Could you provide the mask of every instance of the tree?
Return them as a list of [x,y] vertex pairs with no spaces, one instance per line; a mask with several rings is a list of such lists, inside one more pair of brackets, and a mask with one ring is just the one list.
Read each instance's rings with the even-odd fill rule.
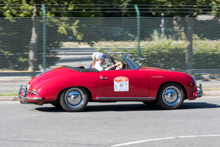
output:
[[[49,0],[18,0],[12,1],[10,0],[0,1],[3,10],[6,10],[0,13],[0,16],[4,16],[6,19],[10,20],[11,24],[17,24],[20,19],[14,17],[28,17],[32,16],[32,25],[30,29],[30,26],[24,29],[20,24],[20,29],[30,32],[31,38],[27,44],[27,41],[21,43],[17,43],[20,45],[19,50],[15,50],[13,46],[7,42],[9,40],[2,39],[1,49],[4,45],[5,46],[4,50],[0,50],[4,55],[9,56],[10,53],[11,56],[15,53],[22,52],[27,52],[26,48],[29,48],[28,55],[28,60],[23,56],[17,56],[17,59],[13,59],[18,62],[11,62],[7,56],[7,61],[9,65],[4,64],[1,68],[19,69],[15,67],[26,69],[26,67],[18,65],[19,62],[23,62],[23,65],[27,65],[27,60],[29,65],[28,68],[29,71],[34,71],[38,69],[38,65],[41,64],[42,59],[42,55],[40,49],[42,49],[42,23],[41,19],[42,13],[40,9],[42,4],[55,4],[52,7],[48,5],[48,9],[47,16],[55,16],[55,17],[47,19],[47,26],[48,32],[54,29],[58,30],[56,34],[52,34],[58,37],[51,39],[47,42],[47,53],[51,56],[46,58],[53,58],[53,60],[47,60],[52,62],[47,62],[47,67],[55,63],[57,58],[51,55],[55,55],[53,51],[49,50],[48,49],[59,46],[59,42],[63,36],[69,35],[66,30],[65,26],[72,30],[72,35],[75,35],[79,41],[85,41],[90,42],[92,41],[84,40],[80,39],[80,35],[81,33],[76,30],[78,23],[77,21],[71,25],[67,23],[66,19],[54,18],[57,16],[69,17],[78,16],[101,16],[101,13],[75,13],[63,12],[61,11],[63,8],[68,11],[73,9],[76,3],[80,4],[87,3],[92,3],[88,0],[80,0],[82,1],[72,0],[67,1],[57,0],[53,1]],[[6,38],[2,36],[10,35],[12,42],[18,41],[18,37],[14,37],[17,36],[11,34],[19,34],[16,32],[11,32],[6,28],[10,27],[10,23],[9,25],[0,26],[4,31],[9,33],[1,34],[2,38]],[[66,5],[59,5],[60,2]],[[14,30],[13,28],[10,29]],[[83,11],[83,9],[80,10]],[[9,23],[9,21],[6,22]]]
[[[191,70],[193,69],[193,45],[192,47],[193,41],[192,39],[194,27],[194,19],[191,19],[202,12],[205,13],[206,10],[207,12],[207,6],[205,10],[203,5],[219,5],[220,3],[213,0],[209,0],[205,1],[201,0],[186,0],[186,1],[170,0],[162,1],[158,0],[154,0],[155,4],[166,5],[170,8],[170,9],[167,10],[175,10],[174,13],[168,13],[165,15],[172,16],[178,16],[187,18],[186,20],[187,22],[185,26],[184,27],[183,25],[186,36],[188,42],[187,46],[186,59],[186,63],[188,70],[189,68],[188,73],[191,74]],[[212,11],[212,14],[216,14],[217,7],[210,7],[209,11]],[[187,11],[188,8],[188,13],[183,11]],[[183,5],[182,7],[180,6]]]
[[[149,4],[144,11],[140,16],[160,16],[160,13],[156,12],[160,10],[165,11],[165,16],[174,16],[187,17],[185,16],[194,17],[199,12],[206,11],[198,6],[201,5],[216,5],[210,9],[213,15],[217,15],[219,1],[209,0],[206,1],[202,0],[189,0],[185,1],[169,0],[118,0],[101,1],[101,0],[35,0],[0,0],[1,7],[3,11],[0,15],[7,19],[6,24],[0,23],[0,29],[5,32],[1,34],[1,47],[0,52],[4,54],[7,58],[8,66],[3,68],[17,69],[13,63],[10,63],[9,57],[13,54],[19,51],[29,54],[29,60],[27,61],[25,56],[17,56],[16,59],[17,63],[21,63],[22,66],[18,65],[24,69],[28,67],[29,71],[34,71],[42,61],[42,57],[40,49],[42,49],[42,31],[41,27],[42,23],[41,19],[42,15],[41,4],[45,4],[47,14],[47,32],[51,35],[56,36],[47,41],[47,53],[51,55],[56,55],[49,49],[59,47],[59,42],[64,41],[67,36],[71,36],[75,41],[82,42],[86,42],[91,45],[96,41],[103,39],[102,35],[99,28],[103,23],[102,18],[97,19],[97,21],[85,21],[84,17],[98,17],[121,16],[125,17],[130,16],[136,16],[136,12],[130,12],[130,7],[134,9],[133,4]],[[192,51],[192,23],[188,23],[189,28],[185,25],[183,25],[189,43],[188,48],[188,53]],[[13,28],[10,28],[10,24],[16,23],[29,37],[29,41],[28,41],[16,36],[16,34],[22,35],[19,29],[12,32]],[[19,18],[14,17],[32,17],[32,25],[24,24],[23,25]],[[17,45],[15,50],[5,37],[9,37],[11,42],[21,41]],[[105,8],[111,8],[111,10],[120,11],[119,13],[103,12],[98,12],[100,11],[109,10]],[[192,9],[196,13],[181,13],[182,8],[191,11]],[[47,64],[47,67],[55,63],[55,57],[50,57],[54,58],[53,62]],[[124,18],[120,23],[121,23],[122,28],[126,22]],[[86,5],[88,4],[114,4],[110,5]],[[71,21],[68,17],[80,17]],[[198,5],[190,8],[183,5],[190,5]],[[87,38],[84,34],[91,35]],[[10,31],[6,28],[12,29]],[[143,35],[142,39],[146,37]],[[29,63],[29,66],[25,66]],[[183,6],[176,6],[181,5]],[[179,11],[172,11],[177,10]]]
[[[152,0],[150,3],[155,5],[149,5],[150,11],[156,16],[158,16],[158,12],[161,13],[165,12],[165,17],[172,17],[176,16],[185,18],[186,22],[187,23],[180,24],[182,23],[177,24],[184,28],[184,32],[185,32],[188,43],[187,45],[186,60],[186,64],[188,69],[189,74],[191,73],[191,69],[193,69],[193,45],[192,47],[193,41],[192,37],[193,35],[194,27],[194,23],[195,19],[193,19],[196,15],[204,13],[208,13],[212,15],[218,16],[220,1],[210,0],[202,1],[204,0],[186,0],[182,1],[176,0],[162,0],[164,1],[158,0]],[[136,4],[139,1],[137,0],[135,2]],[[134,1],[133,1],[130,3],[134,2]]]
[[33,9],[32,24],[33,24],[32,27],[32,34],[30,42],[30,47],[28,59],[29,65],[28,71],[33,72],[35,71],[37,67],[36,66],[36,62],[37,58],[36,60],[35,54],[38,48],[39,32],[40,32],[39,28],[40,24],[38,17],[40,16],[39,11],[40,13],[39,7],[36,6],[41,3],[41,0],[33,0]]

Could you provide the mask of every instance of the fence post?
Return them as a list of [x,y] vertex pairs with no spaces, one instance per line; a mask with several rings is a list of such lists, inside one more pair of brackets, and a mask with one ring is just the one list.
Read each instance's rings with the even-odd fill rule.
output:
[[138,55],[137,59],[138,57],[138,63],[140,63],[140,13],[137,5],[133,6],[135,7],[135,9],[137,16],[137,36],[138,46],[138,50],[137,55],[138,53],[137,57]]
[[44,72],[46,69],[46,15],[45,6],[46,5],[42,4],[43,18],[43,66]]

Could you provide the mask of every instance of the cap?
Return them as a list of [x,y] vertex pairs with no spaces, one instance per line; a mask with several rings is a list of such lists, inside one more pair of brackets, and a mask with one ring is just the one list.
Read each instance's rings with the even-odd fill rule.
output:
[[108,60],[108,57],[107,59],[104,53],[98,53],[97,55],[96,53],[96,57],[95,55],[96,59],[101,59]]
[[92,59],[95,59],[93,58],[97,56],[96,55],[100,52],[94,52],[92,55]]

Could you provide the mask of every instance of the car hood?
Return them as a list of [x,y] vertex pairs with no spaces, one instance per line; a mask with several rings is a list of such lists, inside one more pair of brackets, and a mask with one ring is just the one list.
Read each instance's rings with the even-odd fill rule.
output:
[[177,71],[172,71],[158,68],[146,67],[141,67],[140,70],[146,71],[147,74],[151,77],[164,77],[172,79],[170,80],[179,79],[188,79],[193,82],[194,81],[192,77],[186,73],[181,72]]

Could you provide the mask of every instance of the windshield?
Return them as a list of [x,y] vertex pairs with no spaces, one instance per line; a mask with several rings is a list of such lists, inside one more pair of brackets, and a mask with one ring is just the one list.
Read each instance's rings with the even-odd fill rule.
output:
[[[119,54],[115,54],[111,56],[110,57],[111,60],[108,61],[108,64],[110,64],[109,66],[112,64],[114,64],[118,62],[121,62],[125,65],[126,69],[138,69],[142,67],[134,61],[129,57],[126,55],[121,54],[123,53],[117,53]],[[113,63],[110,62],[112,61]],[[105,64],[107,64],[106,62]]]
[[134,61],[126,55],[124,57],[125,59],[132,69],[139,69],[141,66]]

